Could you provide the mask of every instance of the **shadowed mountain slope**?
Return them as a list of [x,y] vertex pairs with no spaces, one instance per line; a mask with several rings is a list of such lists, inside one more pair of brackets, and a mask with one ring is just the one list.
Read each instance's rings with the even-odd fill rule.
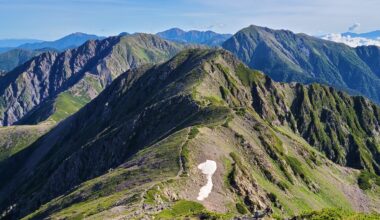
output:
[[[362,143],[372,142],[377,146],[379,126],[379,108],[364,98],[352,97],[325,86],[276,83],[261,73],[249,69],[228,52],[221,50],[184,50],[168,62],[149,68],[145,67],[131,70],[120,76],[96,98],[75,114],[63,121],[33,144],[0,163],[0,208],[2,215],[11,218],[39,219],[44,218],[84,218],[97,219],[122,218],[131,219],[152,218],[173,219],[185,217],[227,219],[252,215],[286,217],[312,210],[331,208],[364,212],[379,211],[378,187],[373,181],[372,190],[362,191],[356,183],[360,172],[367,172],[376,176],[379,160],[379,149]],[[206,183],[206,179],[197,166],[207,160],[215,161],[218,167],[212,177],[213,186],[208,197],[201,201],[197,199],[200,188]],[[314,96],[320,97],[320,101],[315,101]],[[333,163],[325,155],[337,162]]]
[[263,71],[276,81],[289,82],[314,83],[321,83],[356,94],[363,95],[378,103],[380,102],[380,77],[378,69],[376,67],[380,65],[378,48],[372,46],[366,47],[352,48],[346,45],[332,42],[308,36],[304,34],[295,34],[289,31],[283,30],[274,30],[252,25],[240,31],[224,43],[223,47],[236,55],[245,63],[252,68]]

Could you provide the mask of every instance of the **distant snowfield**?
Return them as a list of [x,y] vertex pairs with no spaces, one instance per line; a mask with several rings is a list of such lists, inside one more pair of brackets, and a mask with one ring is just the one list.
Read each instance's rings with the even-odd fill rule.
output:
[[366,38],[358,37],[344,36],[341,34],[329,34],[321,37],[323,39],[340,43],[343,43],[351,47],[365,46],[374,45],[376,46],[380,46],[380,40],[375,40]]
[[207,176],[207,182],[200,190],[197,200],[202,201],[206,198],[208,197],[211,192],[213,187],[212,178],[212,177],[215,172],[217,168],[217,165],[215,161],[211,160],[206,160],[206,162],[199,164],[198,167],[202,172],[204,174]]

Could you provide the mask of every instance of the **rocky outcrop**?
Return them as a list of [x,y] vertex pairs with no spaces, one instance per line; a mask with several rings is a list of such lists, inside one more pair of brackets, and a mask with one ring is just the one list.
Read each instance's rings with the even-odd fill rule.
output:
[[288,126],[320,151],[325,153],[328,158],[339,164],[359,169],[367,169],[373,172],[380,174],[380,169],[379,150],[375,147],[379,145],[378,138],[380,131],[380,109],[377,105],[362,97],[351,97],[344,93],[331,88],[315,84],[306,86],[299,84],[282,84],[274,83],[270,78],[266,77],[261,84],[258,84],[252,88],[253,106],[263,119],[270,121],[273,125],[284,125]]
[[[144,64],[163,62],[164,61],[177,53],[182,47],[174,43],[171,43],[152,35],[140,34],[121,37],[113,37],[100,41],[91,40],[78,48],[66,51],[62,53],[48,52],[42,54],[34,58],[25,64],[8,73],[6,76],[0,78],[0,125],[3,126],[15,124],[33,110],[46,102],[55,98],[58,94],[71,88],[79,82],[83,82],[83,78],[87,75],[95,76],[94,79],[103,88],[110,84],[114,78],[131,68],[135,68]],[[86,86],[92,86],[89,81]],[[92,94],[93,97],[98,94]]]

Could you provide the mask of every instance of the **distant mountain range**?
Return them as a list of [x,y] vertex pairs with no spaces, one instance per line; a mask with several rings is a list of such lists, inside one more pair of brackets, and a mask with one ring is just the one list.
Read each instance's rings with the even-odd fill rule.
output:
[[[101,40],[105,38],[99,36],[82,33],[74,33],[54,41],[26,40],[6,40],[0,41],[0,51],[0,70],[7,72],[29,60],[36,55],[40,54],[41,51],[63,51],[67,49],[75,48],[83,44],[89,40]],[[211,46],[215,46],[219,45],[233,35],[226,34],[220,34],[210,31],[192,31],[186,32],[178,28],[174,28],[167,31],[161,32],[157,34],[161,38],[181,43],[194,44],[199,44]],[[131,34],[126,32],[122,32],[118,36],[127,36]]]
[[4,40],[0,40],[0,53],[6,52],[20,46],[21,45],[31,43],[39,43],[43,42],[42,40],[28,39],[2,39]]
[[89,40],[100,40],[105,38],[94,35],[92,35],[81,33],[73,33],[62,38],[54,41],[28,40],[0,40],[0,70],[7,72],[20,65],[24,63],[33,57],[39,54],[44,51],[62,51],[67,49],[76,48],[84,43]]
[[32,39],[3,39],[1,40],[0,41],[0,48],[4,48],[4,47],[8,48],[19,47],[21,45],[31,43],[39,43],[43,42],[42,40]]
[[18,46],[19,48],[33,50],[46,48],[50,48],[62,51],[62,50],[74,48],[79,46],[89,40],[101,40],[105,38],[106,37],[102,37],[78,32],[79,33],[74,33],[54,41],[47,41],[36,43],[28,43]]
[[375,30],[377,31],[373,31],[364,33],[358,33],[348,32],[342,33],[342,36],[348,37],[346,36],[354,37],[358,37],[370,39],[375,40],[380,40],[380,30]]
[[380,104],[380,48],[375,46],[353,48],[342,44],[320,39],[303,34],[294,34],[293,32],[284,30],[274,30],[267,28],[252,25],[240,31],[221,45],[226,49],[232,52],[250,67],[256,69],[263,71],[276,81],[287,82],[316,83],[320,83],[332,86],[339,89],[342,89],[356,95],[363,95]]
[[26,49],[16,48],[3,53],[0,53],[0,70],[5,71],[3,72],[8,72],[12,70],[16,67],[21,65],[28,61],[32,58],[42,53],[51,50],[49,51],[54,51],[54,49],[44,49],[30,50]]
[[0,40],[0,52],[4,52],[15,48],[22,49],[34,50],[41,49],[48,49],[48,48],[62,51],[62,50],[74,48],[79,46],[89,40],[100,40],[106,38],[100,36],[92,35],[78,32],[76,33],[70,34],[59,39],[58,40],[50,41],[22,39],[16,39]]
[[196,31],[198,30],[185,31],[181,29],[177,28],[173,28],[156,34],[159,36],[165,39],[179,42],[184,43],[200,44],[210,46],[216,46],[220,45],[226,40],[232,36],[231,34],[222,34],[216,33],[212,31]]

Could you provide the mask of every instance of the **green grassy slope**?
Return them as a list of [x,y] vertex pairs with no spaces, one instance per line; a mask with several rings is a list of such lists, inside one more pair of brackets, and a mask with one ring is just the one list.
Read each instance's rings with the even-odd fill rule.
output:
[[[372,216],[364,214],[349,214],[357,212],[379,212],[379,187],[375,184],[365,190],[360,190],[358,182],[361,171],[371,172],[370,179],[377,174],[368,167],[354,169],[332,162],[318,144],[324,136],[314,136],[319,142],[313,142],[305,136],[297,122],[305,117],[313,112],[331,108],[330,105],[307,107],[303,116],[291,110],[291,106],[299,103],[300,90],[313,95],[313,90],[326,91],[325,87],[293,85],[275,83],[260,73],[248,69],[229,53],[221,50],[186,50],[166,63],[147,69],[136,69],[118,78],[96,98],[78,112],[64,121],[37,142],[0,164],[0,209],[9,217],[30,219],[51,218],[71,218],[104,219],[115,218],[138,219],[146,218],[179,219],[189,218],[200,219],[230,219],[235,216],[244,217],[259,215],[275,218],[285,218],[325,209],[338,209],[350,216]],[[200,188],[206,183],[206,179],[197,166],[207,160],[216,161],[217,169],[212,177],[213,187],[209,196],[203,202],[197,199]],[[344,97],[346,108],[351,107],[356,99],[332,90],[321,95],[322,101],[326,95],[335,103]],[[330,120],[318,122],[320,126],[331,126],[340,124],[347,129],[355,129],[353,124]],[[365,119],[363,114],[354,113],[358,121]],[[363,105],[363,110],[368,112],[372,105]],[[362,136],[377,138],[376,133]],[[370,160],[376,162],[376,157],[372,153]],[[371,124],[364,124],[361,128],[370,128]],[[371,123],[377,123],[376,116]]]

